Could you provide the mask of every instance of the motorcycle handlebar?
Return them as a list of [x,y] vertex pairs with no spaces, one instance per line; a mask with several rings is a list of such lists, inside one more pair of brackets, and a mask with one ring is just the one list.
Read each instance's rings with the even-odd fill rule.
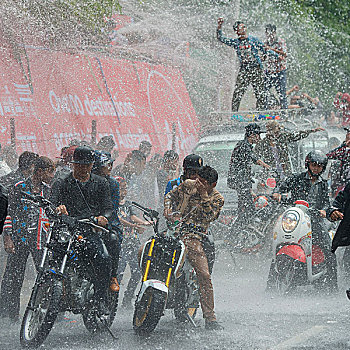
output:
[[146,208],[137,203],[133,201],[132,204],[134,206],[142,211],[147,215],[153,218],[158,218],[159,214],[156,210]]
[[50,207],[53,209],[55,208],[54,204],[47,199],[43,197],[40,195],[33,195],[27,192],[23,191],[21,191],[21,194],[29,200],[40,206]]
[[[94,220],[90,218],[81,219],[77,219],[73,217],[65,215],[61,215],[60,217],[61,217],[64,223],[65,223],[69,226],[74,226],[78,222],[82,223],[87,224],[92,227],[102,230],[104,232],[108,232],[110,231],[102,226],[101,226],[94,222]],[[33,195],[24,191],[21,191],[22,195],[24,195],[29,200],[41,206],[51,207],[51,208],[54,212],[55,208],[55,207],[53,203],[43,197],[39,195]]]
[[110,231],[104,227],[97,224],[91,219],[85,218],[87,219],[80,219],[76,221],[82,223],[87,224],[92,227],[99,229],[104,232],[108,233]]

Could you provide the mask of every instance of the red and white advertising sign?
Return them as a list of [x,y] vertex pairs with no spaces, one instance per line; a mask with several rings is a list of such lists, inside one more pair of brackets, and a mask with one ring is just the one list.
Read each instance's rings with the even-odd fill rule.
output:
[[10,143],[10,119],[15,118],[17,152],[30,150],[53,157],[59,155],[61,148],[67,145],[73,139],[84,139],[90,142],[92,120],[97,121],[97,140],[106,135],[113,135],[123,159],[126,152],[136,148],[142,140],[149,140],[154,147],[155,152],[163,153],[172,146],[172,128],[176,129],[176,147],[181,156],[191,151],[196,142],[198,121],[183,80],[179,71],[170,67],[110,58],[99,59],[91,56],[79,55],[33,48],[27,48],[27,55],[16,61],[10,49],[4,48],[0,51],[0,141],[2,145]]

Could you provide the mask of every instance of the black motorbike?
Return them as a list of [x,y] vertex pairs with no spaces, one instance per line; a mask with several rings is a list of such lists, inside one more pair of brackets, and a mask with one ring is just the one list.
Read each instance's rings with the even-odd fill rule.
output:
[[60,216],[56,214],[54,204],[40,196],[33,196],[24,193],[25,199],[43,208],[49,218],[48,233],[39,270],[32,291],[31,296],[23,317],[20,333],[20,342],[23,348],[36,348],[42,344],[51,330],[59,313],[69,311],[75,314],[82,314],[84,324],[91,333],[95,333],[106,330],[110,332],[110,327],[115,317],[118,303],[118,293],[108,291],[108,308],[110,312],[107,317],[102,317],[98,312],[94,295],[94,287],[88,276],[86,266],[79,258],[84,248],[84,235],[91,230],[96,230],[96,234],[109,234],[108,230],[96,224],[92,218],[78,220],[68,216]]
[[199,292],[197,278],[194,269],[187,261],[184,243],[175,235],[169,232],[165,234],[158,233],[158,212],[145,208],[134,202],[132,204],[143,212],[144,218],[152,223],[155,235],[150,238],[144,245],[140,259],[140,264],[143,274],[141,287],[136,300],[133,321],[133,327],[137,335],[146,335],[152,332],[156,327],[165,309],[173,309],[176,318],[181,322],[186,321],[195,327],[194,319],[199,305]]

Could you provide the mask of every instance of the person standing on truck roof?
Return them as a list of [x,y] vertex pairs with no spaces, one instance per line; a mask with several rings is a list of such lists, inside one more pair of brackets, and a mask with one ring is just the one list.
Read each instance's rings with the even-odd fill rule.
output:
[[245,128],[245,136],[244,140],[238,142],[232,153],[227,180],[228,187],[237,191],[238,198],[238,202],[236,227],[238,227],[248,219],[250,214],[253,211],[252,178],[251,170],[252,164],[256,164],[268,169],[270,167],[256,155],[253,150],[253,144],[256,144],[260,139],[261,130],[259,125],[255,123],[250,123]]
[[257,38],[247,34],[246,25],[240,21],[236,21],[233,27],[239,38],[234,39],[224,37],[222,33],[222,25],[224,22],[223,18],[218,18],[217,39],[228,46],[233,46],[239,59],[240,65],[232,100],[232,111],[238,111],[241,100],[249,85],[252,84],[255,96],[257,100],[256,105],[256,110],[264,110],[265,106],[265,87],[263,66],[259,55],[259,51],[266,55],[279,56],[278,54],[271,50],[267,50],[263,42]]
[[[268,91],[273,87],[275,87],[279,97],[280,105],[282,109],[287,109],[286,82],[286,64],[287,50],[285,41],[281,38],[277,37],[276,30],[276,26],[272,24],[267,24],[265,30],[267,39],[265,43],[267,49],[269,49],[275,52],[279,55],[278,57],[274,56],[266,56],[265,87],[266,91]],[[267,101],[266,102],[266,108],[268,108]]]

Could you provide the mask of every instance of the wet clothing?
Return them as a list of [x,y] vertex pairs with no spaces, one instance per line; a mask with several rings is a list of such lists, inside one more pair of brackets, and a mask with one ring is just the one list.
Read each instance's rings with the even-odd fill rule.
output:
[[268,54],[275,56],[279,56],[271,50],[267,51],[264,47],[264,43],[257,38],[249,35],[247,38],[242,39],[236,38],[237,39],[228,38],[223,36],[222,30],[218,29],[217,32],[217,39],[226,45],[231,46],[235,49],[241,65],[245,65],[258,66],[262,69],[263,67],[260,55],[259,54],[259,50],[265,54],[270,53]]
[[[65,205],[70,216],[77,218],[87,218],[100,216],[104,216],[110,220],[113,209],[113,205],[111,198],[109,183],[105,178],[92,174],[87,182],[82,183],[74,178],[72,172],[64,178],[60,179],[53,183],[50,199],[56,206]],[[87,230],[84,234],[86,235],[86,242],[83,251],[83,260],[89,261],[88,272],[95,288],[95,295],[97,300],[106,300],[111,276],[111,258],[99,233],[96,233],[91,230]]]
[[110,255],[112,260],[111,275],[113,277],[117,276],[117,272],[118,268],[120,254],[121,244],[123,237],[121,224],[119,220],[118,213],[120,197],[119,190],[119,182],[114,179],[114,178],[110,176],[105,178],[107,179],[109,184],[111,196],[111,200],[113,205],[113,210],[111,216],[109,220],[109,226],[112,232],[109,236],[104,239],[104,242]]
[[238,230],[243,223],[250,217],[254,210],[253,201],[251,192],[252,188],[252,164],[255,164],[259,159],[253,150],[253,145],[248,142],[247,137],[243,140],[238,142],[232,153],[229,168],[227,180],[227,185],[228,187],[237,191],[238,200],[237,207],[237,218],[235,225],[235,230]]
[[[269,74],[275,74],[286,70],[287,66],[286,65],[286,56],[281,55],[275,56],[269,55],[271,56],[266,56],[265,66],[266,68],[266,73]],[[286,42],[282,38],[278,38],[273,42],[265,41],[265,45],[277,50],[284,52],[286,55],[287,51]]]
[[41,251],[32,246],[20,245],[15,246],[15,253],[8,254],[6,264],[6,266],[1,285],[0,300],[0,317],[8,317],[14,321],[18,321],[20,312],[20,297],[24,279],[27,262],[30,253],[32,257],[37,271],[41,261],[42,253]]
[[232,99],[232,111],[238,111],[242,99],[249,86],[252,85],[253,89],[256,99],[256,110],[263,111],[265,108],[266,93],[265,92],[265,81],[263,69],[257,65],[253,66],[249,66],[241,65],[239,69],[236,81]]
[[343,246],[350,246],[350,182],[345,186],[344,190],[340,191],[336,198],[334,200],[332,204],[327,210],[327,217],[331,221],[330,216],[333,211],[338,210],[344,214],[344,218],[340,223],[333,239],[332,246],[332,251],[335,252],[338,247]]
[[320,176],[313,185],[311,179],[307,171],[302,173],[293,175],[289,177],[284,181],[279,184],[274,191],[274,193],[286,193],[291,192],[291,201],[299,200],[303,200],[308,202],[311,208],[322,210],[326,210],[329,206],[329,192],[328,185],[327,181]]
[[[274,73],[271,73],[265,72],[265,85],[266,97],[268,96],[268,92],[271,88],[275,87],[279,100],[279,102],[281,109],[287,109],[288,107],[287,97],[286,92],[286,70],[282,70],[282,71]],[[267,110],[271,109],[272,106],[269,105],[268,100],[266,100],[265,105],[265,109]]]
[[293,132],[283,131],[276,137],[268,135],[257,144],[255,150],[257,156],[261,159],[267,164],[273,168],[276,168],[276,158],[274,153],[271,147],[270,142],[274,143],[278,151],[278,156],[283,172],[287,176],[291,174],[291,163],[289,157],[289,153],[288,146],[290,143],[298,141],[307,137],[313,132],[313,128],[308,130],[298,131]]
[[[343,94],[343,96],[339,97],[334,100],[333,105],[342,112],[342,125],[348,127],[350,124],[350,97],[349,99],[348,94]],[[347,104],[346,104],[340,100],[343,99],[345,99],[347,100]],[[344,95],[347,95],[346,99],[344,96]]]
[[[21,181],[14,185],[9,191],[9,198],[8,215],[4,227],[4,235],[10,236],[14,245],[15,249],[14,253],[8,254],[6,266],[1,286],[0,299],[0,313],[2,316],[9,317],[14,321],[18,320],[20,308],[20,296],[24,278],[28,258],[31,253],[37,271],[40,264],[43,246],[46,240],[46,236],[47,230],[45,225],[48,221],[43,209],[25,200],[21,192],[23,191],[33,194],[33,185],[30,177],[25,181]],[[51,190],[47,185],[42,184],[40,194],[47,199]]]
[[210,194],[201,197],[192,187],[191,183],[194,180],[186,180],[179,186],[170,192],[165,196],[164,203],[165,209],[169,209],[173,212],[177,211],[181,212],[183,226],[192,224],[201,227],[204,233],[206,233],[210,223],[218,218],[222,207],[224,203],[224,198],[215,187]]
[[2,234],[4,225],[5,224],[8,211],[8,198],[6,189],[0,183],[0,235]]
[[[25,198],[21,192],[23,191],[33,195],[33,184],[31,178],[26,179],[28,180],[17,182],[9,191],[8,200],[9,204],[8,209],[8,213],[4,227],[4,235],[10,236],[15,246],[20,246],[24,245],[34,249],[42,249],[46,241],[46,237],[47,229],[44,224],[48,222],[48,219],[43,209],[25,200]],[[46,198],[48,198],[51,190],[49,186],[42,184],[40,193],[37,193]]]
[[165,210],[172,212],[181,212],[182,222],[179,229],[179,233],[187,249],[187,256],[190,263],[195,270],[198,279],[200,294],[200,300],[204,318],[209,321],[216,321],[214,309],[214,296],[212,283],[208,263],[208,259],[203,247],[203,241],[206,237],[209,224],[217,219],[224,204],[224,197],[214,188],[210,194],[200,196],[193,187],[191,180],[186,180],[180,185],[168,193],[165,197],[164,204]]
[[350,179],[350,148],[346,147],[345,141],[343,144],[338,147],[337,147],[326,154],[328,158],[332,160],[336,160],[340,161],[340,163],[336,176],[336,180],[332,186],[332,187],[336,192],[337,188],[343,189]]
[[227,180],[227,186],[232,189],[238,189],[243,187],[251,189],[252,183],[252,177],[251,170],[252,164],[256,164],[259,159],[255,152],[253,152],[253,145],[249,143],[247,138],[238,142],[232,153],[230,162],[229,166],[229,170]]
[[[268,91],[273,87],[276,89],[281,107],[284,109],[288,108],[287,98],[286,81],[286,71],[287,67],[286,62],[286,56],[281,55],[279,56],[273,56],[269,55],[271,56],[266,56],[265,67],[266,65],[265,74],[265,90]],[[266,41],[265,44],[270,47],[277,50],[287,53],[287,48],[286,43],[282,38],[278,38],[273,42]],[[265,109],[269,109],[271,107],[266,103],[269,101],[266,101]]]
[[52,202],[57,206],[63,204],[65,205],[70,216],[78,218],[89,218],[92,216],[104,216],[108,219],[112,216],[113,204],[111,200],[110,190],[108,181],[105,179],[92,173],[88,182],[82,183],[74,178],[72,172],[65,177],[54,182],[52,186],[52,190],[50,200]]
[[264,74],[261,58],[259,55],[259,51],[265,54],[279,57],[275,52],[266,50],[263,43],[257,38],[249,35],[247,38],[242,39],[238,38],[234,39],[223,37],[222,30],[218,29],[217,32],[217,39],[228,46],[233,46],[236,52],[240,62],[240,68],[237,77],[232,100],[232,111],[238,111],[241,100],[249,85],[252,85],[257,100],[256,105],[257,110],[263,110],[265,107],[265,99]]
[[167,185],[166,186],[164,195],[165,195],[175,188],[179,186],[183,181],[183,175],[181,175],[181,176],[172,180],[168,181]]
[[[117,278],[119,283],[121,283],[127,264],[130,268],[131,276],[127,285],[126,289],[124,293],[123,304],[128,305],[130,304],[135,292],[136,288],[141,276],[138,260],[138,250],[141,244],[139,239],[137,233],[134,228],[125,225],[123,228],[123,234],[124,238],[120,255],[120,261],[118,270],[118,274]],[[136,215],[133,208],[131,202],[126,200],[125,203],[121,204],[118,211],[120,217],[127,221],[131,223],[132,221],[131,216]]]

